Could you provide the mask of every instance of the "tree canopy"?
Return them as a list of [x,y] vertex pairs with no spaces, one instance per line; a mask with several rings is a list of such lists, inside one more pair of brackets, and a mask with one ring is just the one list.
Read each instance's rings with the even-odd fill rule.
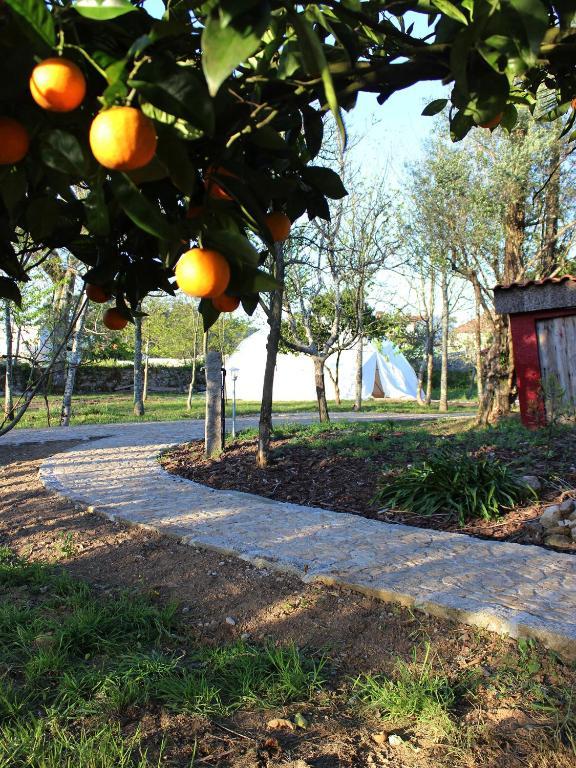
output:
[[[284,210],[292,221],[301,216],[329,218],[329,201],[347,193],[337,173],[316,163],[323,139],[323,115],[331,110],[345,139],[342,111],[353,108],[359,91],[375,93],[381,103],[396,91],[420,81],[439,80],[452,85],[449,103],[451,137],[460,139],[476,124],[514,128],[518,107],[525,107],[540,119],[552,119],[569,112],[565,130],[570,131],[575,117],[569,106],[576,93],[574,0],[419,0],[393,4],[368,0],[330,0],[307,4],[272,0],[223,0],[167,2],[160,20],[130,0],[79,0],[57,4],[43,0],[7,0],[0,8],[0,49],[6,74],[0,87],[0,118],[19,121],[31,144],[22,160],[0,165],[0,296],[19,301],[18,283],[55,248],[66,248],[88,268],[84,279],[107,289],[122,314],[132,318],[143,298],[154,289],[174,294],[173,267],[190,242],[222,252],[231,267],[229,293],[240,297],[248,314],[256,309],[259,293],[275,287],[265,265],[273,243],[265,218],[269,210]],[[150,162],[136,170],[109,170],[96,161],[89,139],[93,118],[114,106],[131,106],[151,120],[157,137],[156,153]],[[78,107],[64,112],[44,108],[32,99],[29,78],[36,64],[51,57],[64,57],[78,65],[86,81],[86,94]],[[219,315],[210,301],[202,300],[200,308],[207,328]],[[446,100],[435,100],[423,112],[430,116],[446,107]],[[429,31],[424,37],[415,32],[416,17],[425,18]],[[111,135],[105,148],[116,146]]]

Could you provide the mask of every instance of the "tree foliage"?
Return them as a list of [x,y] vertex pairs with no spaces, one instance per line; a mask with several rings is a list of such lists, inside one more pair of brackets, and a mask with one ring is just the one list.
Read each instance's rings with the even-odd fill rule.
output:
[[[110,290],[121,313],[131,318],[142,299],[154,289],[173,294],[173,267],[190,240],[222,251],[233,269],[229,292],[241,297],[245,311],[254,312],[259,293],[275,286],[265,267],[271,243],[264,216],[270,208],[285,210],[293,221],[301,216],[329,218],[329,201],[346,194],[338,173],[315,162],[323,140],[323,114],[331,110],[344,136],[341,110],[353,108],[359,91],[374,92],[382,103],[394,92],[422,80],[442,80],[453,85],[450,100],[450,131],[459,140],[475,125],[497,120],[510,131],[521,105],[541,117],[552,119],[566,112],[576,91],[574,0],[454,0],[407,2],[388,10],[388,4],[371,0],[332,0],[304,4],[273,0],[187,0],[168,4],[161,19],[154,18],[138,3],[127,0],[79,0],[63,4],[34,0],[8,0],[0,7],[0,52],[7,75],[0,86],[0,114],[23,122],[31,137],[31,148],[23,161],[0,169],[0,296],[19,301],[18,285],[51,248],[66,248],[87,268],[85,279]],[[90,151],[88,137],[91,121],[100,110],[131,103],[153,120],[158,136],[157,154],[148,166],[133,172],[108,171],[98,164]],[[31,99],[27,80],[36,62],[60,54],[80,65],[87,81],[87,95],[78,110],[54,114],[39,108]],[[423,39],[414,33],[410,12],[427,18],[430,31]],[[220,185],[229,199],[213,198],[205,184],[207,176]],[[218,318],[210,302],[201,302],[206,327]],[[426,115],[440,111],[446,104],[440,100],[427,106]],[[187,218],[188,207],[201,205],[201,216]],[[565,127],[570,130],[575,117],[572,111]]]

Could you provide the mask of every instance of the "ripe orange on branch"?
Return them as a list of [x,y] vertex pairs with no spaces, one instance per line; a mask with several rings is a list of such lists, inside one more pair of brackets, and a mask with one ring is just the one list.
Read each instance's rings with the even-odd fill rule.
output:
[[277,211],[273,211],[266,216],[266,222],[274,242],[285,242],[289,237],[291,226],[291,222],[288,216],[284,213]]
[[237,178],[235,175],[223,167],[210,166],[206,171],[204,183],[209,195],[216,199],[231,201],[233,198],[218,182],[213,179],[213,175],[227,176]]
[[503,113],[500,113],[484,123],[480,124],[480,127],[491,130],[497,127],[500,123],[503,117]]
[[214,250],[201,248],[192,248],[183,254],[176,265],[175,274],[178,287],[185,293],[193,297],[214,299],[222,295],[228,286],[230,279],[230,267],[224,256],[219,252]]
[[24,126],[19,122],[11,118],[5,117],[0,117],[0,165],[8,165],[16,163],[23,159],[26,155],[28,151],[30,141],[28,132]]
[[110,308],[104,312],[103,319],[103,323],[109,330],[121,330],[126,327],[128,320],[115,308]]
[[49,111],[60,112],[68,112],[77,108],[83,101],[86,91],[86,83],[83,73],[75,63],[65,58],[50,58],[43,61],[34,68],[30,78],[29,85],[32,97],[40,107]]
[[102,287],[94,284],[86,283],[86,294],[88,298],[92,301],[96,303],[105,303],[111,298],[109,294],[106,293]]
[[94,118],[90,130],[89,138],[92,151],[95,157],[101,165],[112,170],[129,171],[144,167],[151,161],[156,152],[157,136],[154,123],[137,108],[124,106],[117,106],[101,112]]
[[237,309],[240,304],[240,298],[236,297],[230,296],[224,293],[222,295],[212,299],[212,303],[217,310],[221,312],[233,312]]

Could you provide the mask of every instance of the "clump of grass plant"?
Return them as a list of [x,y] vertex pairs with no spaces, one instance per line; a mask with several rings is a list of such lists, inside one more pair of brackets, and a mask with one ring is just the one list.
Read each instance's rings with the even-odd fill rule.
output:
[[385,477],[381,480],[374,501],[381,505],[429,516],[441,513],[457,519],[460,526],[464,526],[469,519],[480,517],[487,520],[497,520],[503,512],[531,496],[535,496],[534,491],[512,472],[508,466],[497,459],[452,452],[448,450],[440,450],[424,460],[404,470],[394,478]]

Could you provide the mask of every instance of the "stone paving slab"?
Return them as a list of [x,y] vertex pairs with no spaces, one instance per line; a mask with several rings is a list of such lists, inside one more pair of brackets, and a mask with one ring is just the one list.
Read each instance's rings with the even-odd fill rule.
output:
[[476,539],[468,536],[385,523],[356,516],[271,500],[240,492],[215,490],[167,473],[159,465],[157,458],[166,447],[202,436],[202,422],[138,424],[134,429],[121,429],[110,436],[51,457],[42,464],[41,476],[47,487],[110,518],[147,526],[191,544],[234,554],[249,561],[293,572],[304,580],[340,584],[379,597],[515,637],[535,637],[569,658],[576,658],[576,558],[536,547]]

